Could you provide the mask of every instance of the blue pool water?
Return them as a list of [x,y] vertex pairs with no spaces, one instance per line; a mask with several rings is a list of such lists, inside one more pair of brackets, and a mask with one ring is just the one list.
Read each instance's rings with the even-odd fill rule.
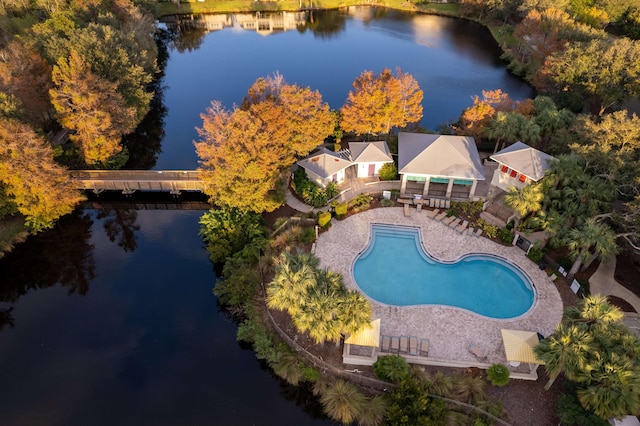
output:
[[355,261],[353,271],[355,280],[360,289],[373,299],[385,304],[401,306],[431,304],[445,305],[462,308],[488,317],[504,319],[520,316],[529,310],[533,303],[534,293],[530,281],[522,272],[503,260],[490,255],[468,255],[454,263],[442,263],[432,258],[423,250],[417,229],[376,225],[372,225],[372,236],[369,246]]

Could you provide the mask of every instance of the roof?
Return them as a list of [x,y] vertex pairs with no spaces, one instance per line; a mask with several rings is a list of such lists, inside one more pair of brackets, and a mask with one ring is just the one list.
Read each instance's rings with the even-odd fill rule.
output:
[[474,138],[467,136],[459,136],[400,132],[398,136],[398,150],[399,174],[416,174],[465,179],[485,180],[484,174]]
[[541,151],[531,147],[521,142],[517,142],[489,157],[497,162],[503,164],[535,181],[540,180],[548,169],[550,161],[554,159],[554,157]]
[[385,141],[375,141],[373,142],[349,142],[349,147],[352,157],[354,163],[392,162],[393,160],[387,145]]
[[350,344],[362,346],[379,347],[380,335],[380,331],[381,319],[376,319],[371,322],[369,327],[367,327],[351,335],[345,340],[345,344]]
[[323,149],[297,162],[299,166],[323,178],[327,178],[353,164],[352,162],[345,159],[336,152],[323,148]]
[[512,362],[521,362],[533,364],[544,364],[544,362],[538,359],[534,354],[533,349],[539,342],[539,338],[537,332],[503,329],[501,329],[502,336],[505,350],[506,360]]

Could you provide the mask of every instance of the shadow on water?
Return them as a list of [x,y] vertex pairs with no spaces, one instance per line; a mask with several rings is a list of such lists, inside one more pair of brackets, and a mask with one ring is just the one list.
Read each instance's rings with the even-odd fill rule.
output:
[[[0,302],[13,304],[30,291],[47,288],[59,284],[67,289],[68,294],[85,295],[89,290],[89,286],[95,275],[95,261],[93,257],[93,246],[90,242],[93,222],[89,216],[80,211],[76,211],[72,214],[62,217],[52,229],[30,238],[0,260],[0,275],[2,282],[0,289]],[[12,325],[11,309],[2,308],[0,323]]]

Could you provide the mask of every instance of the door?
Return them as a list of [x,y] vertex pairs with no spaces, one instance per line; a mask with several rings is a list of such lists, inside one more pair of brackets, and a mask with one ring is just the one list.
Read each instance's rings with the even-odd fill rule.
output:
[[375,176],[375,164],[369,164],[368,169],[368,176],[371,177]]

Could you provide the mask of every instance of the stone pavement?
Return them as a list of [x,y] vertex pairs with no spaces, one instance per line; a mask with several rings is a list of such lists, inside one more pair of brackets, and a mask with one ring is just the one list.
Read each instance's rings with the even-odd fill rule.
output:
[[620,284],[614,278],[616,263],[616,257],[607,262],[601,262],[598,268],[589,280],[591,294],[599,294],[605,296],[609,295],[618,297],[626,301],[632,305],[636,312],[640,313],[640,298]]
[[[383,223],[410,226],[420,229],[424,248],[433,256],[444,261],[454,261],[468,253],[490,253],[508,260],[521,268],[535,285],[536,298],[531,309],[519,317],[507,319],[496,319],[485,317],[463,309],[440,305],[394,306],[381,303],[369,298],[374,311],[374,318],[382,318],[381,334],[393,336],[413,336],[430,339],[429,360],[454,363],[486,367],[495,362],[506,363],[500,329],[536,331],[544,335],[551,334],[561,319],[563,307],[561,298],[555,286],[535,263],[531,262],[519,248],[502,246],[487,239],[460,234],[440,222],[427,218],[426,213],[413,210],[411,217],[405,217],[402,208],[390,207],[368,210],[341,221],[334,221],[330,229],[320,235],[316,243],[316,255],[320,258],[322,267],[327,267],[342,274],[347,288],[359,289],[353,277],[353,263],[358,254],[365,250],[369,242],[371,223]],[[468,351],[469,344],[475,344],[488,352],[488,360],[479,363]]]

